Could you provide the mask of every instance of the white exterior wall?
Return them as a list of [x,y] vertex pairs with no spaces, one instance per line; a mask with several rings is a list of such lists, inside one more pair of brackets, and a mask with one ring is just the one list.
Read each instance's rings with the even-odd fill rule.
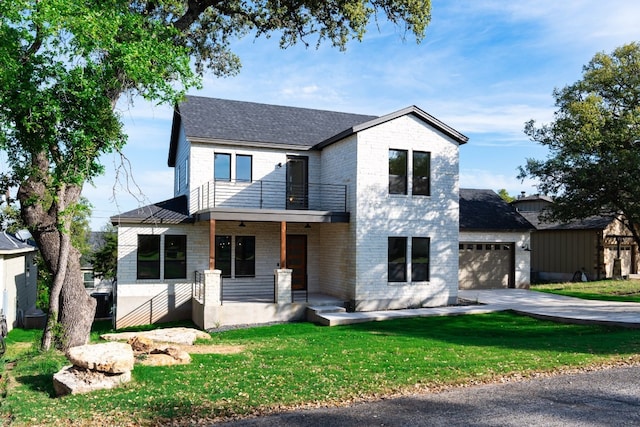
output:
[[465,232],[460,232],[460,242],[479,243],[514,243],[515,269],[514,283],[516,288],[528,288],[530,284],[531,258],[531,251],[530,232]]
[[187,142],[183,127],[181,125],[178,140],[178,144],[176,152],[176,158],[174,170],[174,197],[182,195],[189,195],[190,188],[189,183],[191,165],[190,152],[190,146]]
[[[223,153],[231,155],[231,179],[235,180],[236,174],[235,155],[252,155],[252,181],[258,181],[279,182],[284,184],[286,180],[286,168],[287,156],[304,156],[308,157],[309,184],[321,183],[320,168],[320,153],[316,151],[271,149],[254,147],[243,147],[198,143],[192,143],[189,160],[190,178],[191,182],[190,187],[193,193],[197,192],[199,187],[213,180],[214,174],[214,154]],[[285,209],[285,188],[283,184],[281,193],[267,195],[271,198],[282,202],[281,208]],[[196,200],[190,200],[190,213],[197,211]],[[242,191],[248,184],[239,183],[238,192]]]
[[[196,225],[191,224],[166,226],[140,225],[135,226],[119,225],[118,230],[118,279],[116,289],[116,327],[120,328],[128,326],[191,318],[191,297],[195,271],[207,269],[208,263],[208,225],[204,223]],[[161,271],[160,280],[137,280],[137,237],[140,234],[161,235],[160,267]],[[164,274],[164,237],[166,235],[187,235],[187,270],[186,279],[163,280]]]
[[337,184],[346,186],[347,196],[346,210],[351,213],[351,222],[339,224],[321,224],[322,243],[320,255],[321,269],[323,273],[319,279],[324,292],[346,300],[355,300],[356,269],[355,256],[356,251],[355,240],[354,213],[356,209],[356,181],[358,161],[357,139],[355,135],[323,149],[321,159],[321,182],[325,184]]
[[[356,207],[351,213],[352,226],[356,228],[356,309],[361,310],[373,310],[383,308],[403,308],[413,306],[436,306],[455,302],[457,298],[458,280],[459,189],[458,184],[458,143],[413,116],[403,116],[394,120],[366,130],[358,134],[357,195]],[[430,281],[417,283],[389,283],[387,273],[388,237],[407,237],[408,278],[410,278],[411,237],[430,237]],[[409,195],[390,195],[388,191],[389,149],[408,150]],[[411,196],[412,150],[431,152],[431,196]]]
[[37,276],[37,270],[33,262],[34,252],[27,253],[9,254],[0,255],[0,309],[2,309],[6,317],[8,330],[12,330],[16,326],[23,320],[22,317],[27,312],[35,309],[37,290],[36,280]]

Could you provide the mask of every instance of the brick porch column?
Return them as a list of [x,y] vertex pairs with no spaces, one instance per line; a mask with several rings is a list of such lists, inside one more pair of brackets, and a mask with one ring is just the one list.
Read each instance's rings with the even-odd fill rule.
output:
[[204,307],[218,306],[221,305],[221,287],[222,283],[221,278],[221,270],[204,270]]
[[274,273],[275,274],[276,288],[275,293],[276,303],[283,304],[292,303],[292,291],[291,287],[292,277],[292,269],[276,269]]

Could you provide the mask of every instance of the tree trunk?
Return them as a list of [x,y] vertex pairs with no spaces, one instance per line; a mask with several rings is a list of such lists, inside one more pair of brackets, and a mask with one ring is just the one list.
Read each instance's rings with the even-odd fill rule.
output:
[[[49,317],[42,342],[42,347],[45,351],[51,347],[52,338],[56,338],[56,346],[64,350],[74,346],[85,344],[88,340],[91,326],[95,314],[96,301],[85,292],[80,262],[80,253],[70,242],[69,227],[70,218],[66,218],[67,225],[60,228],[60,224],[65,222],[65,218],[60,218],[64,210],[78,201],[81,191],[81,186],[66,185],[53,197],[44,182],[28,179],[19,188],[18,197],[21,203],[21,215],[37,244],[45,267],[53,274],[54,282],[50,296]],[[54,328],[57,323],[62,327],[61,335],[54,337]]]

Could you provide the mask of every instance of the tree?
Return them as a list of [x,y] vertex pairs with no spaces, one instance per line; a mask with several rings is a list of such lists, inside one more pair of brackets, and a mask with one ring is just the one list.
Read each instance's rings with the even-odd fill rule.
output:
[[90,257],[92,266],[93,266],[96,277],[113,281],[117,276],[117,260],[118,238],[117,232],[114,226],[109,224],[103,228],[101,235],[101,240],[98,246],[93,252]]
[[336,0],[256,1],[226,0],[14,0],[0,2],[0,149],[7,151],[13,180],[19,184],[18,196],[22,218],[37,242],[45,265],[53,278],[48,312],[49,320],[42,339],[42,348],[50,348],[54,339],[52,332],[59,321],[62,331],[55,344],[64,349],[87,342],[96,302],[86,294],[83,284],[78,251],[69,239],[72,220],[83,185],[101,173],[103,167],[98,161],[101,154],[120,150],[126,141],[118,115],[113,112],[116,104],[123,95],[131,102],[136,95],[159,102],[176,103],[188,88],[198,86],[206,69],[218,77],[238,73],[240,61],[230,50],[231,40],[247,35],[262,36],[278,35],[281,47],[307,42],[310,36],[344,50],[350,38],[361,39],[369,22],[380,14],[421,40],[430,19],[430,0]]
[[539,179],[538,189],[544,194],[553,195],[555,204],[547,217],[551,219],[561,221],[580,219],[593,215],[606,215],[620,218],[635,240],[640,245],[639,227],[640,223],[640,153],[640,43],[630,43],[614,50],[610,55],[599,53],[583,68],[582,80],[554,92],[557,109],[553,123],[537,127],[533,120],[526,124],[525,133],[534,141],[548,147],[550,154],[545,161],[528,159],[526,165],[520,168],[520,179],[529,176]]
[[515,197],[511,196],[506,189],[503,188],[498,191],[498,194],[505,202],[510,203],[515,200]]

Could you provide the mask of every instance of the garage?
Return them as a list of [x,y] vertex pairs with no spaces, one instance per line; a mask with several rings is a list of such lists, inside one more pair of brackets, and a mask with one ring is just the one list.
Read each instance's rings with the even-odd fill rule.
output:
[[469,243],[460,243],[459,248],[459,289],[490,289],[514,287],[514,243],[485,243],[471,242]]
[[528,288],[530,280],[530,232],[534,227],[508,203],[491,190],[460,189],[459,270],[459,289],[474,289]]

